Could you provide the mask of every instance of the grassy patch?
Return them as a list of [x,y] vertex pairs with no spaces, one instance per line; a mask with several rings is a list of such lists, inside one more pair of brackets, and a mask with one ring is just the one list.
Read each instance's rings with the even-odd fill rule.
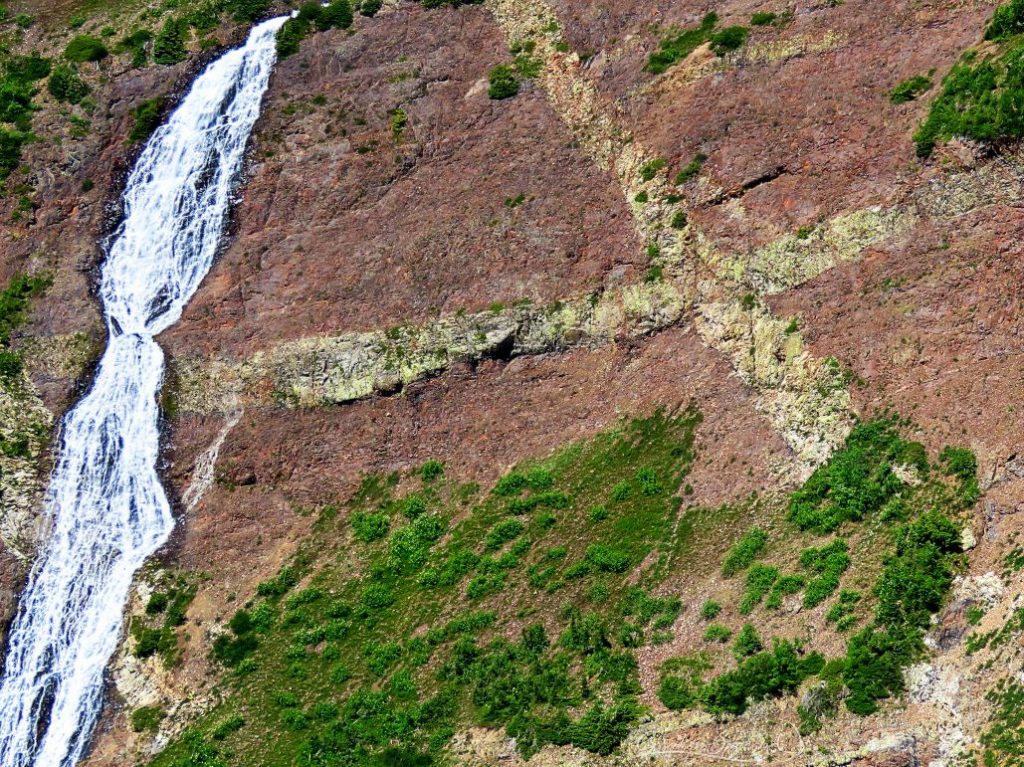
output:
[[933,102],[928,116],[914,135],[918,156],[929,157],[937,144],[957,136],[992,144],[1024,138],[1024,115],[1018,103],[1018,96],[1024,84],[1024,40],[1020,36],[1023,30],[1021,19],[1024,14],[1020,0],[1013,1],[997,9],[986,32],[986,38],[996,43],[994,47],[982,53],[972,49],[967,51],[942,81],[942,90]]
[[914,100],[929,90],[932,86],[932,82],[929,77],[922,75],[917,75],[900,83],[891,90],[889,96],[891,102],[895,104],[901,104]]
[[662,39],[658,50],[651,54],[645,67],[645,71],[655,74],[661,74],[675,64],[684,59],[698,47],[709,40],[718,21],[717,13],[711,12],[704,16],[699,26],[675,32]]
[[[436,763],[454,729],[473,722],[506,729],[526,756],[548,743],[570,743],[599,755],[612,752],[638,717],[640,684],[634,648],[665,639],[684,607],[678,598],[654,591],[661,578],[655,566],[639,567],[670,538],[680,509],[675,495],[692,462],[696,411],[635,420],[567,449],[542,463],[521,466],[503,476],[489,493],[468,496],[436,470],[415,472],[421,487],[401,498],[394,494],[397,478],[369,477],[348,504],[348,515],[324,514],[306,548],[232,617],[213,652],[227,670],[227,700],[154,761],[159,765],[194,764],[198,752],[260,764],[347,764]],[[233,717],[244,724],[217,739],[217,724]],[[606,512],[581,525],[598,502]],[[339,553],[354,551],[355,572]]]

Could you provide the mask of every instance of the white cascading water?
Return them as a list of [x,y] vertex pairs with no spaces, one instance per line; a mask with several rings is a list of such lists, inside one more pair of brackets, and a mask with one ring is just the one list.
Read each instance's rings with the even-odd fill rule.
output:
[[100,710],[105,668],[119,641],[124,607],[135,571],[167,540],[174,522],[156,470],[159,445],[157,396],[163,375],[163,354],[153,337],[173,324],[211,266],[219,246],[243,157],[276,57],[275,36],[285,16],[255,26],[244,46],[228,52],[205,69],[169,120],[155,132],[140,155],[124,192],[124,219],[111,242],[103,269],[100,293],[107,319],[109,340],[90,391],[63,420],[58,456],[45,501],[51,532],[30,575],[11,629],[0,687],[0,766],[5,767],[71,767],[82,757]]

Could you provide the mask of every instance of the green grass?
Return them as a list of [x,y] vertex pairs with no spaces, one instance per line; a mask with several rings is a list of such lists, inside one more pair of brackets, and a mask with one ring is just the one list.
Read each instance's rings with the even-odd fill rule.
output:
[[[420,488],[405,497],[394,496],[395,478],[369,477],[349,503],[348,515],[328,514],[318,522],[313,539],[279,575],[260,585],[257,597],[238,612],[214,651],[227,670],[228,700],[154,761],[158,765],[191,765],[198,759],[227,764],[379,764],[406,758],[434,764],[453,730],[472,722],[505,728],[526,755],[549,743],[569,743],[601,755],[613,751],[641,712],[635,698],[641,690],[634,649],[652,641],[664,641],[684,606],[678,598],[653,591],[662,577],[653,567],[636,569],[669,540],[681,509],[673,496],[688,472],[699,413],[687,411],[671,417],[663,413],[628,423],[564,450],[543,463],[522,466],[503,476],[490,493],[466,496],[457,485],[432,471],[418,474]],[[216,724],[233,717],[245,724],[215,740]],[[421,498],[425,508],[410,521],[404,511],[409,497]],[[337,558],[334,551],[354,551],[356,571]],[[580,526],[597,502],[607,512]],[[516,611],[522,630],[509,634],[510,611]],[[628,489],[619,501],[611,501],[616,486]],[[366,520],[384,518],[366,536]]]
[[942,81],[942,90],[932,103],[928,116],[915,133],[914,138],[918,156],[929,157],[938,144],[957,136],[995,145],[1024,138],[1024,113],[1018,105],[1019,94],[1024,86],[1024,41],[1021,37],[1021,2],[1015,1],[996,10],[986,36],[997,43],[996,48],[981,54],[974,50],[968,50]]
[[740,49],[746,42],[750,31],[745,27],[736,25],[724,28],[712,34],[709,38],[711,50],[719,56],[724,56],[728,53]]
[[698,47],[710,39],[718,19],[717,14],[710,12],[702,20],[699,26],[692,28],[674,32],[661,40],[658,50],[651,54],[645,66],[645,71],[655,74],[661,74],[675,64],[684,59]]
[[519,82],[515,70],[511,65],[499,64],[491,69],[488,76],[488,96],[493,100],[503,100],[515,96],[519,90]]
[[52,278],[48,275],[15,275],[4,290],[0,291],[0,383],[13,384],[22,373],[22,356],[10,347],[13,332],[27,321],[30,302],[44,292],[52,283]]
[[[836,707],[845,686],[849,708],[864,714],[901,689],[901,668],[919,656],[931,614],[940,607],[959,564],[959,531],[942,512],[963,509],[971,488],[973,455],[948,449],[932,471],[924,451],[901,436],[907,426],[891,418],[861,424],[817,476],[791,495],[822,519],[833,519],[832,505],[866,494],[876,500],[855,514],[837,514],[844,537],[807,547],[798,560],[806,575],[784,575],[757,557],[798,556],[780,540],[809,538],[797,525],[749,527],[757,503],[711,510],[681,509],[679,494],[693,458],[697,411],[634,420],[507,473],[486,493],[432,471],[367,477],[342,512],[327,506],[292,562],[257,588],[257,595],[234,615],[213,649],[224,670],[223,701],[152,762],[156,766],[442,764],[451,734],[472,724],[504,729],[526,757],[549,743],[570,744],[600,755],[612,752],[642,714],[638,648],[671,640],[673,627],[688,606],[663,588],[669,574],[746,573],[740,612],[753,612],[766,596],[804,593],[837,626],[873,609],[871,621],[849,641],[845,657],[827,660],[796,641],[765,636],[754,618],[736,634],[715,623],[706,626],[702,653],[691,652],[663,663],[655,692],[669,709],[700,707],[715,714],[742,714],[752,701],[792,694],[807,678],[819,676],[824,697],[802,712],[802,727],[811,728]],[[878,511],[875,553],[885,562],[869,595],[836,590],[852,558],[847,542],[861,521]],[[914,466],[923,482],[876,492],[864,484],[885,487],[896,463]],[[708,558],[708,542],[747,525],[731,549]],[[707,622],[721,614],[721,606],[709,601],[699,611]],[[903,506],[899,516],[881,514],[895,497]]]
[[722,574],[727,577],[746,569],[763,550],[767,542],[767,535],[764,530],[755,527],[747,531],[740,540],[735,543],[726,555],[722,565]]
[[932,87],[932,82],[929,77],[922,75],[917,75],[900,83],[891,90],[889,96],[891,102],[895,104],[902,104],[916,99]]
[[698,176],[707,158],[703,153],[697,153],[691,161],[678,172],[674,180],[675,185],[681,185]]

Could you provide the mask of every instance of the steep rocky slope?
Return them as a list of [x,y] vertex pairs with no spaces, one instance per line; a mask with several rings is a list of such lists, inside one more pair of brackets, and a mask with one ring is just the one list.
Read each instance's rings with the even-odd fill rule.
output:
[[[182,515],[174,542],[141,577],[90,765],[156,764],[723,764],[1012,764],[1019,756],[1019,509],[1024,471],[1018,462],[1022,166],[1012,142],[942,141],[930,158],[920,157],[913,137],[965,49],[995,56],[1001,43],[982,40],[995,4],[595,2],[487,0],[480,4],[389,3],[345,28],[310,33],[275,71],[226,249],[183,318],[162,340],[172,364],[165,392],[167,482]],[[89,285],[132,153],[137,108],[152,98],[172,101],[212,52],[238,38],[248,23],[229,2],[211,27],[187,32],[181,62],[161,65],[115,43],[139,28],[159,32],[203,3],[11,6],[36,18],[2,27],[14,54],[60,55],[76,33],[105,39],[112,55],[76,66],[91,92],[84,105],[58,101],[40,80],[29,142],[0,202],[3,284],[22,272],[52,277],[11,336],[26,371],[3,384],[4,444],[31,432],[25,450],[3,450],[2,581],[8,608],[31,554],[52,423],[84,384],[102,332]],[[887,602],[881,580],[906,523],[933,510],[952,519],[958,540],[941,551],[950,569],[922,641],[897,659],[911,667],[875,712],[856,704],[855,672],[870,665],[847,649]],[[795,526],[790,506],[850,455],[849,428],[896,411],[906,448],[875,442],[852,462],[881,472],[833,486],[873,498],[834,531]],[[770,656],[773,637],[799,642],[799,658],[855,659],[803,672],[737,713],[697,689],[744,664],[730,649],[749,622]],[[456,653],[514,648],[536,623],[552,643],[523,674],[534,682],[566,663],[564,697],[497,704],[478,679],[503,669]],[[846,541],[849,564],[829,597],[812,605],[802,551]],[[441,591],[420,582],[459,546],[481,557]],[[762,528],[768,543],[740,573],[722,573],[728,550]],[[946,445],[970,448],[983,498],[962,488]],[[775,567],[781,605],[743,605],[751,584]],[[518,71],[519,91],[509,99],[490,98],[488,75],[503,62]],[[895,104],[892,89],[918,74],[930,79],[925,92]],[[738,46],[711,35],[733,25],[748,29]],[[596,646],[579,636],[589,614],[600,624]],[[505,507],[550,492],[519,517]],[[395,606],[372,600],[381,583],[396,593]],[[395,566],[397,546],[412,544],[412,561]],[[503,495],[512,475],[535,481]],[[422,663],[423,637],[439,637]]]

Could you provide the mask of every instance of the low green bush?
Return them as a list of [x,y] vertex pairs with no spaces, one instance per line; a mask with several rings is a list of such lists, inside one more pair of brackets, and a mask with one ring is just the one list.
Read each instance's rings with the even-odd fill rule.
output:
[[901,104],[914,100],[932,87],[932,81],[928,77],[921,75],[917,75],[900,83],[891,90],[889,96],[891,102],[895,104]]
[[57,100],[73,104],[77,104],[89,94],[89,88],[82,80],[74,67],[67,64],[61,64],[54,68],[47,83],[47,89]]
[[723,643],[729,640],[732,635],[732,631],[726,627],[719,624],[710,624],[705,630],[703,637],[704,641],[708,642]]
[[709,12],[702,20],[698,27],[680,31],[663,38],[657,51],[651,54],[645,67],[645,71],[655,74],[660,74],[676,63],[686,58],[690,53],[709,39],[717,23],[718,17],[714,12]]
[[355,512],[351,519],[353,533],[357,540],[368,543],[378,540],[387,536],[390,525],[388,517],[383,514],[370,514],[363,512]]
[[516,538],[524,531],[525,527],[518,519],[508,519],[496,524],[487,535],[484,542],[484,547],[486,551],[494,551],[500,548],[506,543]]
[[992,144],[1024,137],[1024,112],[1017,103],[1017,96],[1024,87],[1024,41],[1009,42],[1006,50],[979,57],[973,50],[965,54],[942,81],[942,91],[933,101],[927,118],[914,134],[917,154],[922,157],[929,157],[937,144],[956,136]]
[[742,47],[746,42],[748,37],[749,31],[746,27],[740,26],[730,26],[712,34],[709,38],[711,50],[718,56],[723,56]]
[[87,35],[77,35],[65,46],[64,56],[68,61],[79,63],[100,61],[108,56],[109,52],[101,40]]
[[902,668],[919,658],[924,649],[923,637],[930,624],[931,615],[939,609],[952,584],[956,556],[961,550],[959,529],[939,512],[931,511],[899,529],[896,535],[896,552],[886,563],[874,590],[878,602],[873,623],[849,640],[843,675],[849,694],[845,704],[854,713],[866,715],[876,711],[880,700],[903,691]]
[[591,544],[586,551],[586,560],[601,572],[616,573],[625,573],[630,567],[630,558],[626,553],[612,546],[604,544]]
[[739,612],[744,615],[749,614],[761,602],[765,595],[769,593],[779,576],[779,572],[777,568],[759,563],[754,563],[749,569],[746,577],[744,594],[739,606]]
[[798,593],[806,586],[806,580],[803,576],[790,574],[779,577],[772,588],[765,603],[769,609],[777,609],[781,608],[783,599],[786,596]]
[[903,484],[893,472],[893,465],[905,463],[907,458],[919,455],[913,443],[902,440],[893,419],[883,418],[858,424],[853,428],[842,449],[835,452],[828,462],[817,469],[801,488],[790,495],[789,519],[801,529],[823,534],[834,531],[844,522],[861,520],[867,515],[877,512],[902,489]]
[[1024,0],[1009,0],[1011,1],[997,8],[986,28],[984,36],[986,40],[999,41],[1020,34],[1024,31]]
[[488,91],[489,98],[493,100],[501,100],[511,98],[519,92],[519,82],[513,67],[501,63],[491,69],[488,78],[489,82]]
[[763,550],[767,542],[767,534],[761,529],[754,527],[747,531],[740,540],[735,543],[726,554],[722,567],[722,574],[727,577],[746,569]]
[[644,182],[648,182],[654,179],[658,172],[664,168],[667,164],[667,159],[659,157],[646,162],[641,167],[639,171],[640,178]]
[[746,623],[742,627],[733,643],[732,651],[737,660],[741,661],[745,658],[759,652],[765,648],[752,623]]
[[712,600],[708,600],[702,605],[700,613],[702,619],[707,620],[712,620],[718,616],[721,612],[721,605],[717,602]]
[[160,707],[154,706],[144,706],[135,709],[131,712],[130,719],[132,730],[136,732],[155,732],[158,728],[165,715],[164,711]]
[[172,65],[184,60],[188,53],[185,42],[187,27],[180,19],[172,18],[167,18],[153,43],[153,58],[156,63],[162,65]]
[[679,186],[698,176],[707,158],[703,153],[697,153],[691,161],[678,172],[674,180],[674,184]]
[[163,97],[156,97],[142,102],[133,111],[134,124],[128,138],[130,142],[135,143],[145,140],[154,132],[159,125],[164,102]]
[[800,561],[802,566],[816,574],[807,582],[804,598],[804,607],[808,609],[815,607],[833,594],[839,585],[841,575],[848,569],[850,562],[847,543],[843,540],[838,539],[823,547],[805,549],[801,554]]
[[824,659],[818,652],[802,656],[797,645],[787,641],[776,640],[772,650],[761,652],[747,658],[733,671],[723,673],[711,681],[703,690],[701,696],[704,707],[714,713],[729,713],[738,715],[744,713],[749,702],[775,697],[794,692],[805,679],[819,672],[824,665]]

